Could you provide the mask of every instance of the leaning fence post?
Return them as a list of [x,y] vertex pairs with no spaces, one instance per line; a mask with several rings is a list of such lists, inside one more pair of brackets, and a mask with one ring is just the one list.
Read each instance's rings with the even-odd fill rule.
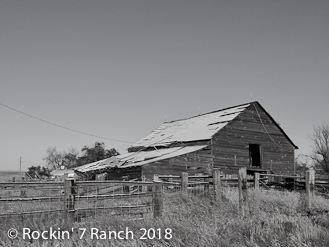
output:
[[154,218],[161,217],[162,217],[163,200],[162,193],[162,182],[157,181],[153,181],[153,214]]
[[182,192],[187,192],[188,182],[188,173],[184,172],[182,172],[181,177],[181,188]]
[[260,173],[256,172],[254,174],[254,189],[259,189],[259,185]]
[[248,205],[247,183],[247,178],[246,167],[242,167],[244,168],[240,168],[238,172],[238,180],[239,198],[239,205],[240,213],[243,217],[247,215],[249,210]]
[[75,205],[75,180],[73,179],[65,179],[64,182],[64,206],[65,216],[65,220],[72,219],[74,219]]
[[315,182],[315,171],[312,169],[310,169],[306,171],[306,179],[305,183],[306,195],[306,205],[307,209],[310,209],[312,205],[312,201],[314,196]]
[[215,198],[217,202],[221,202],[221,182],[220,173],[220,169],[216,168],[217,169],[213,169],[213,180],[214,190]]

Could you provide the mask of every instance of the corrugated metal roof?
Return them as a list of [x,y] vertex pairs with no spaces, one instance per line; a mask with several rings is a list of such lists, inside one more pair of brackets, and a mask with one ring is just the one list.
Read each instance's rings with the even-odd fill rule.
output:
[[167,146],[174,142],[184,142],[202,140],[208,140],[212,138],[212,136],[225,126],[248,107],[251,104],[247,104],[225,109],[197,116],[186,119],[162,123],[157,129],[153,131],[145,137],[139,140],[139,141],[132,145],[133,147],[144,146]]
[[199,150],[206,147],[208,145],[197,145],[199,146],[194,146],[178,147],[162,149],[147,151],[134,152],[120,155],[88,164],[79,167],[74,169],[79,172],[85,172],[107,168],[115,168],[113,167],[122,168],[128,168],[128,167],[144,165],[149,163],[185,154]]
[[[149,163],[166,159],[170,158],[175,157],[189,153],[203,149],[204,148],[208,146],[206,145],[200,145],[196,146],[190,146],[173,148],[162,149],[165,150],[163,151],[168,150],[166,151],[173,150],[169,152],[163,152],[163,154],[161,156],[143,161],[144,162],[140,162],[136,165],[144,165]],[[137,164],[135,163],[131,164],[128,164],[123,166],[122,168],[126,168],[129,167],[134,166]],[[146,153],[151,152],[149,151],[147,152],[143,152]]]
[[62,176],[67,173],[68,173],[69,176],[75,173],[74,172],[72,169],[57,169],[52,171],[49,173],[53,176]]

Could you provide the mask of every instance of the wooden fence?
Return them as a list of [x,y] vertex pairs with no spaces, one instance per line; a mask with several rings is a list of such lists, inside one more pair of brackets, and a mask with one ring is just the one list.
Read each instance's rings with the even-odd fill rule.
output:
[[[194,176],[190,176],[186,173],[182,173],[181,176],[162,176],[154,175],[154,182],[138,181],[113,181],[109,180],[93,181],[77,181],[72,178],[67,178],[63,181],[55,182],[45,182],[41,181],[27,182],[0,182],[0,217],[7,217],[27,215],[46,214],[50,215],[55,214],[64,214],[64,219],[78,220],[87,217],[99,215],[103,213],[113,216],[118,215],[138,215],[140,218],[147,214],[156,217],[161,217],[163,210],[163,189],[167,193],[181,191],[184,193],[210,193],[212,190],[209,185],[213,185],[215,195],[217,200],[221,200],[221,190],[220,171],[215,169],[213,175],[208,175],[198,174]],[[180,182],[175,181],[180,178]]]
[[[62,182],[14,182],[0,183],[0,217],[20,216],[24,215],[47,214],[65,214],[65,218],[79,219],[99,214],[101,212],[110,212],[111,216],[120,215],[143,215],[146,213],[158,212],[157,198],[158,192],[156,183],[150,182],[126,181],[76,181],[73,179],[66,179]],[[146,187],[155,187],[150,189]]]
[[[109,180],[95,181],[78,181],[68,178],[61,182],[14,182],[0,183],[0,217],[41,214],[64,213],[66,219],[78,220],[87,217],[99,215],[103,213],[111,216],[120,215],[137,215],[142,218],[147,214],[153,215],[153,217],[161,217],[163,212],[163,190],[167,193],[180,191],[183,193],[210,193],[214,195],[216,201],[220,203],[222,200],[222,186],[228,186],[237,185],[239,193],[239,209],[242,216],[247,216],[249,213],[248,200],[248,188],[252,187],[257,190],[262,186],[269,189],[271,178],[281,178],[297,180],[299,185],[303,184],[306,192],[305,195],[306,205],[309,210],[312,206],[312,202],[318,183],[315,179],[314,170],[307,171],[304,178],[296,176],[268,174],[255,173],[253,177],[247,177],[247,168],[240,168],[236,178],[226,178],[221,176],[220,169],[213,169],[213,174],[197,174],[192,176],[184,172],[179,176],[165,175],[154,175],[154,182],[136,181],[113,181]],[[327,184],[320,183],[321,186],[328,186]],[[16,207],[21,204],[20,210]]]
[[[247,189],[246,168],[240,168],[238,173],[239,179],[239,200],[240,212],[242,216],[248,215],[248,202]],[[310,210],[312,206],[313,197],[314,197],[316,185],[315,176],[315,170],[308,170],[305,174],[305,179],[304,184],[305,190],[305,194],[306,210]],[[270,174],[266,174],[254,173],[254,189],[259,189],[260,183],[264,185],[267,189],[268,187],[264,181],[270,178],[276,177],[292,179],[297,180],[302,178],[299,176],[281,175]]]
[[[209,189],[209,185],[213,185],[214,193],[216,199],[219,203],[221,200],[221,186],[237,186],[239,194],[239,208],[241,216],[246,216],[249,214],[248,197],[248,188],[253,187],[254,189],[258,189],[262,186],[269,190],[273,185],[286,187],[286,182],[283,183],[273,182],[274,178],[279,178],[285,180],[293,181],[293,189],[296,189],[296,185],[298,182],[298,187],[305,190],[305,195],[306,209],[309,210],[312,206],[312,201],[317,188],[325,187],[329,188],[328,182],[320,181],[315,181],[315,174],[314,170],[309,170],[305,173],[305,177],[286,175],[270,174],[254,173],[253,178],[247,176],[247,168],[245,167],[238,170],[237,178],[225,178],[220,175],[220,169],[214,169],[212,176],[204,175],[188,176],[188,174],[183,172],[181,176],[161,175],[155,175],[155,180],[164,179],[169,179],[171,183],[175,179],[176,184],[180,184],[182,192],[185,192],[189,189],[188,185],[198,184],[199,185],[203,185],[205,191]],[[206,180],[203,182],[188,182],[191,180],[200,178]]]

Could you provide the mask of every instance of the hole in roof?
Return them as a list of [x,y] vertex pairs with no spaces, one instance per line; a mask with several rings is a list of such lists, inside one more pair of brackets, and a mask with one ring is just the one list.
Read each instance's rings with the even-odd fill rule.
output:
[[226,121],[222,121],[208,124],[208,126],[214,125],[222,123],[225,123],[230,122],[228,120]]
[[221,117],[229,115],[237,114],[237,112],[232,112],[230,113],[224,114],[219,117]]

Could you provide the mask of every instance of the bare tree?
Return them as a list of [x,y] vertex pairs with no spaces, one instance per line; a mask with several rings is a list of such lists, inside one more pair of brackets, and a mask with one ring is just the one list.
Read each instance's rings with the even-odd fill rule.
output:
[[59,167],[63,164],[64,158],[66,154],[62,152],[57,151],[56,148],[57,147],[49,147],[46,151],[46,156],[43,158],[46,162],[48,167],[52,170],[53,170]]
[[314,168],[314,165],[310,164],[312,163],[312,161],[308,155],[300,154],[298,154],[295,158],[295,163],[296,171],[297,175],[303,176],[308,169],[313,168]]
[[313,133],[310,137],[312,144],[313,152],[311,156],[316,168],[324,172],[325,173],[329,173],[329,123],[323,123],[319,125],[315,125],[313,129]]
[[52,170],[64,165],[67,168],[71,168],[76,166],[78,158],[79,152],[78,150],[72,147],[69,148],[68,151],[62,151],[64,152],[57,151],[56,147],[49,147],[46,151],[46,156],[43,158],[46,162],[48,167]]
[[84,146],[81,151],[81,155],[76,148],[71,147],[66,151],[61,152],[57,151],[56,147],[49,147],[46,151],[46,156],[43,158],[46,162],[49,169],[53,170],[63,166],[67,168],[73,168],[82,165],[94,162],[100,160],[112,157],[113,156],[119,155],[119,152],[113,148],[109,149],[105,149],[105,144],[102,142],[96,142],[93,147]]

